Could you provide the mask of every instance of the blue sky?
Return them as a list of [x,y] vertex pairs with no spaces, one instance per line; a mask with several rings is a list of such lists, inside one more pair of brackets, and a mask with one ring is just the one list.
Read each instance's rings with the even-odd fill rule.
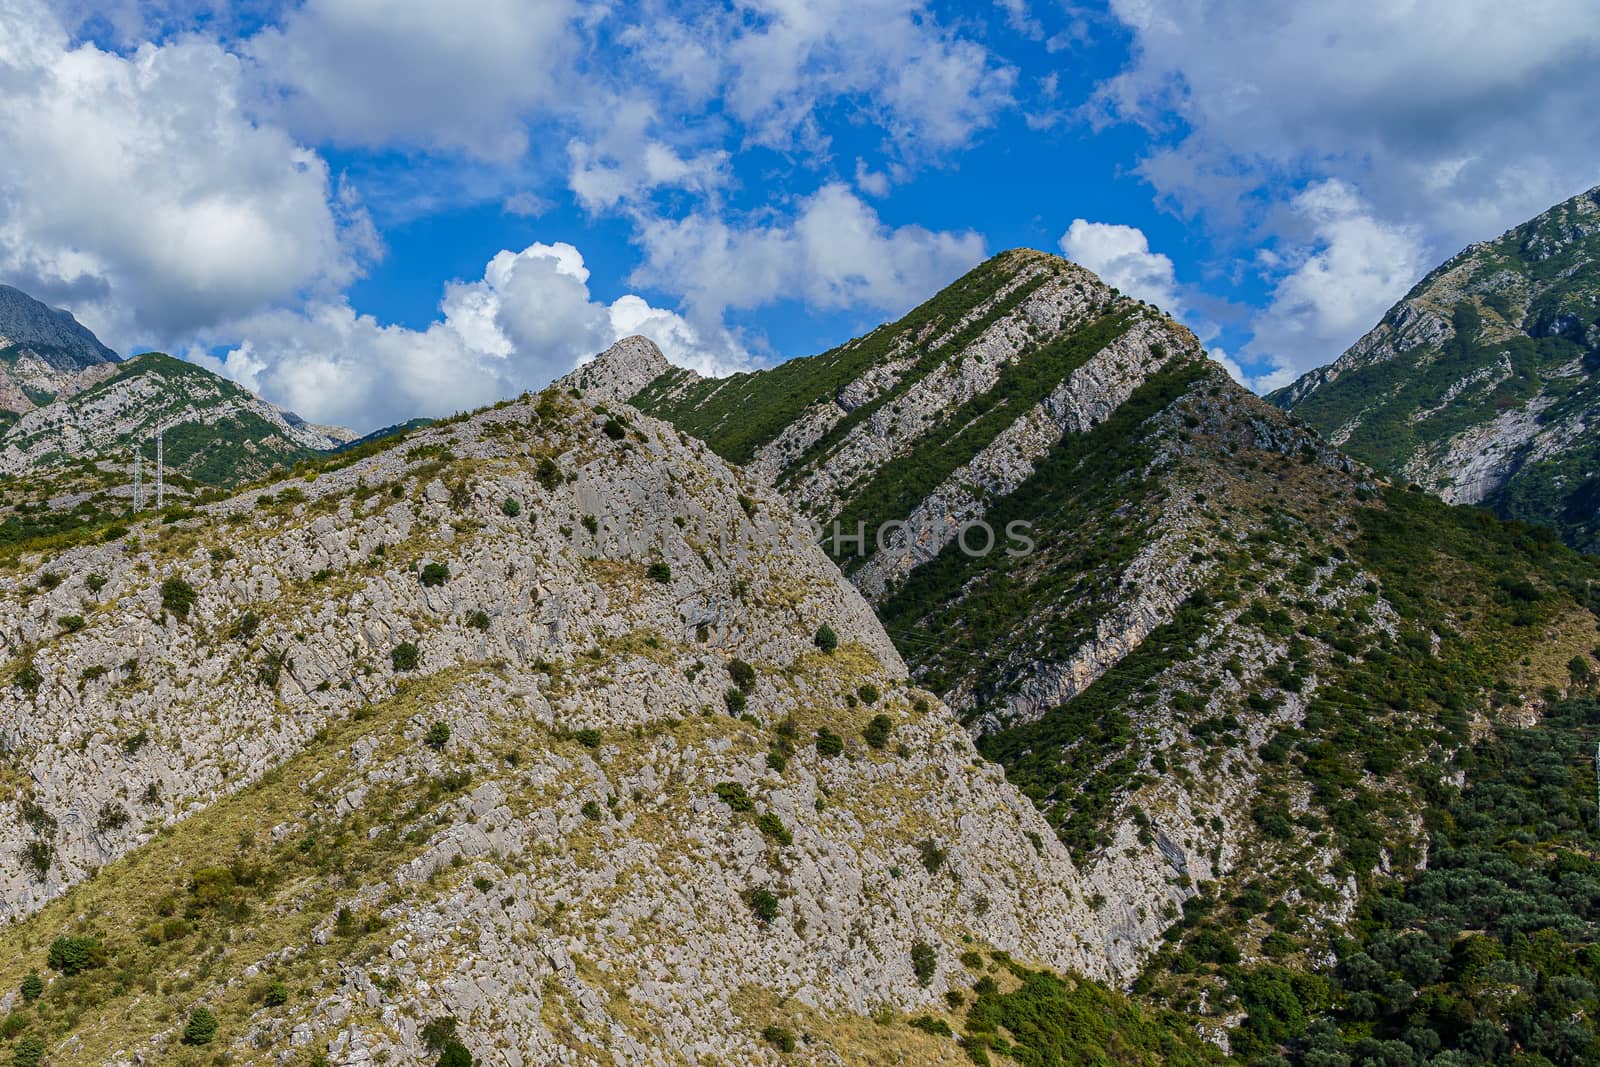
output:
[[1261,5],[1253,0],[1003,0],[989,5],[883,0],[615,3],[491,0],[459,6],[350,0],[230,4],[0,0],[0,279],[72,310],[120,351],[159,347],[201,361],[313,419],[367,429],[415,415],[439,415],[541,385],[626,332],[646,332],[682,364],[719,373],[819,351],[903,312],[986,255],[1021,244],[1065,254],[1178,316],[1247,384],[1266,390],[1335,357],[1442,258],[1600,182],[1600,0],[1531,0],[1514,14],[1486,0]]

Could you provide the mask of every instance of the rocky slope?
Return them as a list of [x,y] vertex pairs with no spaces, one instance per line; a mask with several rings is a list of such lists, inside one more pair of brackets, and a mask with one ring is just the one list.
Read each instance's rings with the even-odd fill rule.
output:
[[[234,1063],[435,1063],[457,1046],[484,1063],[965,1062],[944,1021],[996,1036],[1019,981],[1081,1011],[1139,1062],[1202,1062],[1207,1055],[1179,1034],[1146,1035],[1139,1014],[1106,992],[1028,972],[1027,964],[1125,980],[1137,964],[1137,940],[1105,874],[1082,876],[1043,818],[984,760],[942,702],[917,687],[865,601],[841,578],[779,495],[665,424],[552,391],[426,429],[400,445],[197,509],[190,516],[86,531],[18,551],[0,577],[0,856],[0,908],[12,921],[0,949],[0,1009],[15,1011],[2,1040],[48,1052],[49,1063],[199,1063],[207,1044]],[[24,988],[30,971],[47,977],[36,997]]]
[[1299,415],[1341,448],[1385,471],[1421,485],[1452,502],[1488,505],[1503,516],[1553,525],[1574,547],[1600,553],[1600,187],[1573,198],[1495,239],[1466,248],[1423,279],[1376,327],[1333,363],[1310,373],[1270,398]]
[[844,569],[874,604],[918,681],[943,697],[1046,816],[1087,877],[1101,885],[1129,943],[1158,951],[1146,974],[1155,991],[1222,1028],[1239,1018],[1219,970],[1241,957],[1316,959],[1363,889],[1423,859],[1422,815],[1431,792],[1480,721],[1571,685],[1569,660],[1592,661],[1599,601],[1588,581],[1600,571],[1552,542],[1390,486],[1280,411],[1234,384],[1181,327],[1056,257],[1018,250],[994,258],[901,320],[827,354],[720,381],[667,370],[634,397],[775,487],[818,524]]
[[14,421],[19,415],[82,388],[118,359],[117,354],[102,344],[66,310],[53,309],[13,287],[0,284],[0,429]]

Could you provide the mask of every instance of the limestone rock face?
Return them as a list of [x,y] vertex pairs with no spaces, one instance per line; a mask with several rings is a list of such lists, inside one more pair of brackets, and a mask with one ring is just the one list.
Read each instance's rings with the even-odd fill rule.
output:
[[66,310],[53,309],[12,286],[0,285],[0,412],[25,413],[59,396],[70,395],[96,380],[100,369],[117,361],[117,354],[102,344]]
[[655,343],[646,337],[635,335],[620,340],[558,381],[557,385],[562,388],[576,388],[599,400],[625,403],[651,382],[670,369],[670,365]]
[[1333,362],[1302,377],[1272,397],[1353,455],[1455,503],[1486,504],[1506,517],[1554,525],[1575,548],[1600,551],[1600,187],[1574,197],[1490,242],[1471,245],[1429,274],[1364,337]]
[[[316,1050],[338,1063],[424,1062],[423,1024],[452,1015],[464,1045],[487,1062],[758,1062],[772,1053],[761,1029],[803,1015],[823,1050],[839,1039],[821,1019],[942,1009],[944,991],[970,983],[961,954],[976,946],[1086,975],[1125,980],[1140,959],[1138,921],[1100,904],[1041,814],[986,761],[942,701],[909,683],[905,665],[866,601],[838,572],[781,496],[670,427],[613,404],[605,414],[557,389],[414,434],[387,452],[241,494],[169,523],[137,522],[120,538],[24,557],[0,578],[0,746],[10,770],[0,812],[0,914],[13,923],[0,956],[0,987],[13,991],[51,937],[82,928],[104,938],[118,966],[156,975],[191,971],[183,931],[204,928],[221,948],[189,995],[224,1019],[225,1046],[235,1062],[282,1063]],[[153,1062],[177,1042],[173,1023],[132,986],[52,1038],[52,1063]],[[178,924],[162,919],[162,897],[198,901],[200,869],[220,864],[248,906],[194,904]],[[249,989],[287,978],[293,997],[266,1007]],[[932,951],[931,976],[912,966],[918,944]],[[873,746],[865,728],[878,715],[888,730]]]

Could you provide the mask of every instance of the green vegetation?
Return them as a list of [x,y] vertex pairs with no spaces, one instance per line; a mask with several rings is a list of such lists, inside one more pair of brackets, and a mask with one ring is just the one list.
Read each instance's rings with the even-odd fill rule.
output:
[[671,567],[664,562],[657,561],[652,563],[647,567],[646,576],[652,581],[663,584],[670,583],[672,576]]
[[918,940],[911,946],[910,955],[914,975],[920,985],[925,986],[930,984],[937,970],[937,954],[933,947],[925,941]]
[[216,1016],[205,1007],[195,1009],[190,1015],[183,1031],[182,1040],[184,1044],[200,1046],[210,1044],[216,1035],[219,1025]]
[[827,727],[818,729],[815,741],[815,746],[819,755],[825,758],[830,758],[840,755],[844,749],[844,743],[842,737]]
[[879,713],[873,717],[863,731],[863,738],[870,747],[881,750],[886,747],[892,730],[892,722],[888,715]]
[[183,578],[175,576],[163,580],[160,589],[162,608],[181,619],[187,619],[190,610],[197,598],[197,593],[193,586]]
[[792,1031],[780,1025],[767,1025],[761,1032],[761,1037],[779,1051],[786,1053],[793,1052],[796,1047],[796,1040]]
[[441,750],[448,744],[451,734],[448,724],[441,721],[436,721],[429,728],[425,736],[425,743],[436,751]]
[[397,672],[408,672],[416,669],[420,661],[420,652],[417,645],[411,642],[405,642],[396,646],[391,652],[391,662],[393,669]]
[[825,623],[819,627],[814,637],[814,645],[825,653],[831,653],[838,648],[838,637],[829,624]]
[[447,564],[440,562],[429,562],[422,567],[419,576],[420,584],[426,587],[435,587],[443,585],[449,580],[450,574]]

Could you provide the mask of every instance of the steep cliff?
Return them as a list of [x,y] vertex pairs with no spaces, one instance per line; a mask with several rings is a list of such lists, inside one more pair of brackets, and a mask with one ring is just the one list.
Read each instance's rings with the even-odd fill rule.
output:
[[1600,187],[1556,206],[1490,242],[1472,245],[1433,271],[1345,354],[1272,396],[1351,454],[1455,502],[1486,505],[1504,516],[1552,525],[1576,548],[1600,553]]

